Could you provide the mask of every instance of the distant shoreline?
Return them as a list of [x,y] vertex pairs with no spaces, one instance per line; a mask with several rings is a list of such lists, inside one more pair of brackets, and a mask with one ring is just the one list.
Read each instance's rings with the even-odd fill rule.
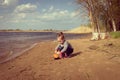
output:
[[14,29],[4,29],[2,30],[1,28],[0,32],[59,32],[70,33],[74,33],[72,34],[76,33],[75,34],[79,33],[77,34],[82,33],[91,33],[92,31],[93,30],[89,27],[83,26],[78,27],[73,29],[67,30],[57,30],[51,29],[37,30],[31,30],[33,29],[28,30]]
[[27,30],[17,31],[16,30],[10,31],[4,31],[0,30],[0,32],[58,32],[56,31],[46,31],[42,30],[38,31],[31,31]]

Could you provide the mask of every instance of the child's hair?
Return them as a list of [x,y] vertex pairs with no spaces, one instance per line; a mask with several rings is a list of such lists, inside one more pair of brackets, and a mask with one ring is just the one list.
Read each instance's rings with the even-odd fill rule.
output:
[[60,37],[63,41],[65,38],[63,32],[59,32],[57,35],[57,37]]
[[60,33],[57,33],[58,38],[59,36],[63,36],[64,35],[63,32],[58,32]]

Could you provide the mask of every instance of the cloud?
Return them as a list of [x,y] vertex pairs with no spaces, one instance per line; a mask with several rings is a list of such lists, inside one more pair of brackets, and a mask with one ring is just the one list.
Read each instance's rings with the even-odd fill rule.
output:
[[62,19],[60,20],[72,18],[76,16],[76,12],[71,12],[67,10],[65,10],[55,9],[54,6],[52,6],[48,9],[43,9],[42,12],[44,12],[40,15],[38,15],[38,18],[42,19],[51,20],[59,20]]
[[43,9],[42,11],[43,13],[46,12],[46,9]]
[[51,6],[48,11],[49,12],[51,12],[55,9],[53,8],[55,7]]
[[0,19],[3,19],[3,16],[0,16]]
[[19,23],[20,25],[20,23],[23,24],[28,24],[29,22],[29,26],[31,23],[34,24],[35,27],[35,25],[42,26],[47,26],[51,25],[56,26],[54,25],[55,23],[60,24],[67,25],[72,23],[72,25],[75,21],[76,23],[75,14],[76,16],[76,12],[71,12],[67,10],[65,10],[57,9],[52,6],[53,7],[51,7],[47,9],[43,9],[42,12],[36,11],[35,11],[31,13],[26,13],[23,11],[18,13],[15,12],[11,15],[13,16],[9,22],[17,24]]
[[[36,16],[35,13],[37,10],[36,11],[37,7],[37,6],[33,4],[29,3],[25,4],[23,4],[16,6],[16,7],[13,11],[13,12],[8,15],[8,17],[9,15],[8,20],[5,20],[11,24],[26,23],[24,22],[28,23],[32,21],[29,20],[34,20],[33,17],[34,16]],[[7,17],[6,15],[5,17]]]
[[35,11],[36,11],[37,7],[37,6],[30,3],[26,3],[28,4],[24,4],[17,6],[15,10],[14,11],[14,12],[19,13],[31,13]]
[[71,15],[72,17],[76,17],[80,15],[80,12],[79,11],[75,11],[71,13]]
[[0,6],[7,7],[16,5],[18,2],[18,0],[0,0]]
[[31,28],[35,29],[33,28],[43,29],[45,28],[48,29],[46,28],[50,29],[48,28],[55,29],[62,29],[62,28],[64,29],[66,25],[66,28],[69,28],[69,26],[75,26],[80,24],[80,21],[78,17],[76,17],[78,14],[79,13],[75,11],[71,11],[64,9],[60,9],[53,7],[55,6],[51,6],[48,8],[44,8],[40,11],[37,11],[38,6],[34,4],[28,3],[27,4],[23,4],[16,6],[12,12],[8,14],[2,15],[0,15],[0,17],[1,23],[0,21],[1,26],[5,26],[8,27],[6,26],[10,27],[10,25],[12,29],[12,27],[15,28],[13,27],[17,28],[15,27],[20,28],[24,28],[22,29],[26,28],[27,25],[27,29]]
[[0,0],[0,15],[5,16],[10,14],[13,13],[14,10],[18,4],[18,0]]
[[14,17],[14,18],[20,20],[18,19],[23,19],[27,16],[26,15],[25,13],[17,13],[19,14],[15,14]]

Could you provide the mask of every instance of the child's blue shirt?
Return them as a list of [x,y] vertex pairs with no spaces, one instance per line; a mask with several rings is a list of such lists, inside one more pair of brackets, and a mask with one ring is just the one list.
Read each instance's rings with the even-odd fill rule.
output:
[[73,49],[71,45],[68,41],[65,40],[63,44],[58,44],[56,48],[54,49],[58,50],[62,53],[67,52],[65,51],[69,48]]

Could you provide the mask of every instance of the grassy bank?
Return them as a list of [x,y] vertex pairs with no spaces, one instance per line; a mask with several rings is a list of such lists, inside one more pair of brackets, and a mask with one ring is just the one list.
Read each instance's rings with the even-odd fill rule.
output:
[[113,38],[120,38],[120,31],[116,32],[110,32],[110,36]]

